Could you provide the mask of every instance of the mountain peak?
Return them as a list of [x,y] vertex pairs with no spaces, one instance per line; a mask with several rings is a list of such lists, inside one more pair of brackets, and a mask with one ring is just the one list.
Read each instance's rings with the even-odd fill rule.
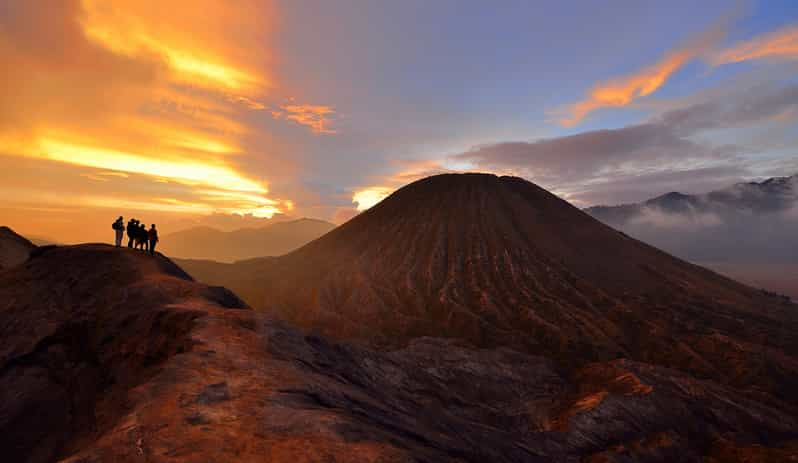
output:
[[673,191],[659,196],[651,200],[646,201],[648,202],[661,201],[674,201],[683,200],[692,196],[679,192]]
[[[491,173],[470,172],[466,173],[444,173],[423,178],[410,183],[396,190],[391,196],[425,193],[430,195],[437,194],[453,194],[460,190],[465,188],[496,192],[501,189],[519,183],[537,187],[529,181],[514,176],[498,176]],[[546,191],[540,189],[541,193]]]
[[693,373],[732,380],[731,370],[746,378],[762,359],[744,355],[735,366],[716,354],[725,350],[714,340],[699,352],[682,350],[696,339],[698,326],[727,324],[718,313],[727,313],[744,322],[727,335],[754,343],[759,333],[796,322],[789,316],[794,306],[671,256],[609,228],[558,197],[523,179],[481,174],[446,174],[420,180],[401,188],[374,207],[322,237],[285,256],[211,268],[187,264],[189,272],[197,278],[230,287],[256,308],[275,313],[298,325],[340,339],[357,340],[380,347],[397,348],[423,336],[455,338],[480,347],[506,346],[537,355],[545,355],[567,365],[620,357],[651,360],[668,367],[686,368]]
[[535,205],[553,211],[563,206],[572,207],[556,196],[528,181],[517,177],[502,176],[486,173],[446,173],[423,178],[400,188],[376,205],[345,224],[342,228],[351,228],[350,223],[362,223],[376,220],[387,220],[391,222],[407,219],[454,222],[459,222],[500,215],[509,212],[506,208],[509,204],[522,202]]

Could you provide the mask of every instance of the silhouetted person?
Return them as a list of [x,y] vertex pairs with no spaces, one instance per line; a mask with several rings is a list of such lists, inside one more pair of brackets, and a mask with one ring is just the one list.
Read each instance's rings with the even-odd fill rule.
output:
[[158,235],[155,224],[152,224],[148,232],[149,246],[149,250],[151,254],[154,254],[156,245],[158,241]]
[[117,220],[112,224],[112,229],[115,230],[115,246],[120,247],[125,229],[124,221],[122,216],[119,216]]
[[131,218],[127,226],[127,235],[129,239],[128,246],[129,248],[133,248],[136,235],[138,229],[137,226],[137,222],[135,218]]
[[148,250],[148,234],[145,223],[140,223],[138,229],[138,248],[142,250]]
[[133,234],[134,236],[134,249],[140,249],[142,244],[141,224],[138,221],[135,225]]

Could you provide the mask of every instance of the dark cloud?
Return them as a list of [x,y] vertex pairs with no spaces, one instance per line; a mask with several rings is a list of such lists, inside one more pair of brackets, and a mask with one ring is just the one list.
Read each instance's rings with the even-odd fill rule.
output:
[[751,173],[742,165],[721,165],[688,169],[665,169],[652,173],[623,176],[568,189],[569,199],[577,205],[611,204],[619,204],[649,197],[656,194],[677,191],[685,193],[700,193],[721,188],[740,181]]
[[792,115],[798,108],[798,85],[775,89],[760,87],[744,93],[732,100],[718,100],[697,104],[667,112],[660,117],[657,122],[670,128],[681,135],[691,135],[701,130],[730,128],[744,126],[774,118]]
[[778,88],[766,87],[754,88],[723,101],[705,102],[666,112],[646,122],[616,129],[596,130],[563,137],[550,138],[529,142],[509,142],[478,146],[469,151],[453,156],[454,160],[472,162],[480,168],[495,170],[512,170],[544,186],[566,195],[571,199],[595,204],[610,200],[623,201],[638,200],[661,191],[692,189],[706,190],[750,175],[744,149],[732,144],[713,144],[697,140],[696,136],[710,130],[746,126],[777,118],[792,117],[798,108],[798,85]]
[[562,137],[546,139],[533,142],[510,142],[480,146],[468,152],[455,156],[458,160],[465,160],[493,168],[515,168],[528,169],[534,177],[552,181],[562,180],[567,181],[577,180],[600,176],[603,171],[620,169],[629,164],[640,165],[672,161],[675,157],[686,158],[695,157],[704,159],[709,158],[715,159],[727,157],[735,153],[731,147],[709,147],[680,136],[668,126],[654,123],[647,123],[615,129],[599,130]]

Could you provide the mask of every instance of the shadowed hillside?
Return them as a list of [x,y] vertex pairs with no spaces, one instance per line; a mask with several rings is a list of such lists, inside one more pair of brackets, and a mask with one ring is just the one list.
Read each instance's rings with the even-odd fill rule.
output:
[[319,239],[283,257],[245,261],[227,265],[185,262],[185,268],[198,279],[228,286],[256,308],[276,313],[297,325],[337,338],[364,341],[374,346],[399,347],[420,336],[441,336],[461,339],[481,347],[508,346],[531,354],[548,356],[567,369],[595,361],[623,358],[669,367],[744,388],[763,390],[798,404],[798,362],[798,312],[796,306],[680,260],[611,229],[566,202],[523,179],[479,174],[428,177],[402,188],[376,206]]
[[5,462],[179,462],[220,461],[305,463],[318,462],[580,462],[584,461],[717,462],[784,461],[798,456],[798,424],[793,406],[752,390],[743,392],[712,381],[700,381],[678,371],[627,360],[592,363],[566,374],[552,360],[507,349],[476,349],[453,340],[417,338],[398,351],[382,352],[307,335],[246,307],[230,292],[196,283],[166,258],[100,245],[42,248],[24,265],[0,274],[0,444]]
[[279,222],[260,228],[248,228],[227,232],[208,227],[197,227],[166,235],[162,239],[160,246],[164,253],[181,258],[205,259],[223,262],[229,262],[256,257],[281,255],[291,251],[315,239],[332,230],[335,226],[328,222],[308,218],[298,220]]

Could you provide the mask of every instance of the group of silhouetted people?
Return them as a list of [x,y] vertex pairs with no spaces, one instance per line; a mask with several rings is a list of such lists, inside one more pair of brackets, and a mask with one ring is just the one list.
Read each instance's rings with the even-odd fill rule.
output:
[[154,255],[156,245],[159,240],[155,224],[151,224],[151,228],[147,230],[146,225],[133,218],[128,221],[127,226],[125,226],[122,215],[113,223],[112,227],[115,231],[115,246],[120,247],[122,243],[124,232],[127,231],[127,235],[129,239],[128,243],[128,247],[148,251]]

